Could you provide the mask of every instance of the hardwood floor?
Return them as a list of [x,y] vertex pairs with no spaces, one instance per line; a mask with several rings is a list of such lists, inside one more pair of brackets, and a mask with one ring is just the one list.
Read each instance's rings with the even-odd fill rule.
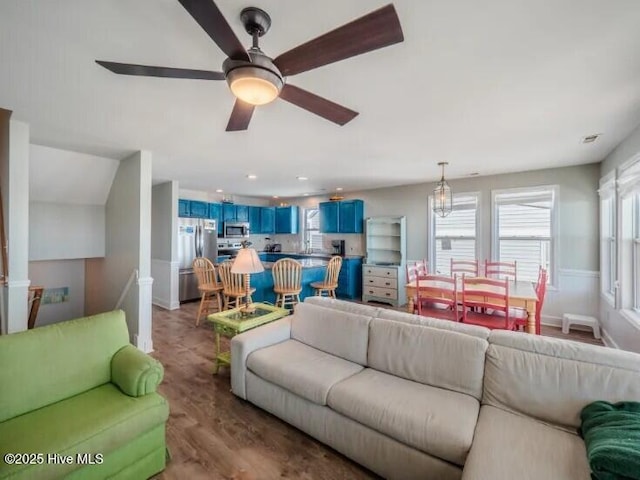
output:
[[[364,468],[284,422],[230,393],[229,368],[221,368],[219,375],[212,375],[214,351],[214,336],[212,326],[206,320],[195,326],[196,303],[183,304],[180,310],[168,311],[153,307],[153,327],[154,355],[165,367],[165,378],[158,391],[169,400],[171,412],[167,427],[167,441],[172,457],[165,470],[155,479],[191,479],[266,480],[280,478],[311,480],[347,479],[352,480],[380,478]],[[563,335],[559,328],[543,327],[543,335],[565,338],[582,342],[602,344],[588,332],[572,331],[569,336]],[[223,339],[223,347],[228,349],[228,340]]]

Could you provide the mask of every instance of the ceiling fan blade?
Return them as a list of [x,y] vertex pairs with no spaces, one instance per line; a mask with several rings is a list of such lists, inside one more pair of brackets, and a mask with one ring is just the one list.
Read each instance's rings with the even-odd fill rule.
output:
[[351,57],[404,41],[402,29],[394,6],[390,4],[288,51],[280,55],[274,60],[275,64],[285,76],[290,76]]
[[242,101],[238,99],[236,99],[226,130],[227,131],[238,131],[247,130],[253,113],[255,108],[255,106]]
[[234,60],[241,60],[250,61],[250,58],[245,48],[240,42],[216,4],[211,0],[178,0],[182,5],[218,46],[228,57]]
[[116,74],[169,78],[199,79],[204,80],[224,80],[225,76],[223,72],[187,69],[129,64],[96,60],[96,63]]
[[298,87],[286,83],[280,94],[280,98],[308,111],[320,116],[341,126],[347,123],[357,116],[359,113],[349,109]]

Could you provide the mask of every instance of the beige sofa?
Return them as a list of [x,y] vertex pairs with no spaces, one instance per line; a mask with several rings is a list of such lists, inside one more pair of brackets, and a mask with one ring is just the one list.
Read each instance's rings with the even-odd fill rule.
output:
[[559,340],[512,332],[491,332],[487,329],[426,318],[390,310],[336,300],[311,297],[296,307],[294,315],[232,338],[232,392],[275,415],[382,476],[390,479],[547,480],[590,479],[584,443],[577,434],[580,409],[593,400],[640,400],[640,355]]

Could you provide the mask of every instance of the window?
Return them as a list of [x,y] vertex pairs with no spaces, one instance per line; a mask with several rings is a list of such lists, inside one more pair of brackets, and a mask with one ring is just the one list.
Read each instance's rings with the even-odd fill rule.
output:
[[304,231],[305,249],[308,251],[319,251],[323,250],[323,236],[319,230],[320,226],[319,221],[320,220],[319,209],[315,208],[309,208],[304,210]]
[[477,258],[477,234],[478,194],[466,194],[453,194],[453,208],[451,213],[443,218],[436,214],[430,209],[432,218],[430,250],[431,264],[435,266],[435,272],[445,275],[450,275],[450,258],[474,260]]
[[[612,268],[612,272],[616,274],[613,280],[609,293],[614,294],[615,307],[640,313],[640,158],[635,158],[619,168],[617,182],[615,183],[618,196],[617,204],[614,204],[613,188],[611,188],[607,199],[613,205],[612,210],[619,209],[615,218],[618,223],[612,222],[617,228],[611,230],[617,233],[618,240],[611,249],[615,251],[611,261],[615,266],[615,260],[619,261],[616,268]],[[606,238],[602,237],[603,248],[606,248]],[[606,221],[603,215],[602,222]],[[603,195],[601,187],[601,198]]]
[[636,312],[640,312],[640,194],[635,194],[633,198],[633,208],[632,229],[633,233],[632,244],[632,277],[633,299],[633,308]]
[[498,191],[493,191],[494,219],[494,243],[493,254],[494,260],[503,261],[516,261],[518,280],[529,281],[533,282],[537,281],[540,266],[547,269],[550,284],[555,278],[553,261],[554,241],[555,235],[554,214],[555,204],[557,197],[557,187],[549,186],[529,189],[517,189]]
[[616,220],[615,175],[611,175],[601,180],[599,192],[600,196],[600,239],[601,251],[600,255],[601,259],[601,292],[610,300],[611,304],[615,304],[615,288],[617,277],[617,269]]

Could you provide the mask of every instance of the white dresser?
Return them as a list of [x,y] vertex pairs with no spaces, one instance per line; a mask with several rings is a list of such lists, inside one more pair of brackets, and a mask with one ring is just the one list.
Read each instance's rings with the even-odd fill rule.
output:
[[363,268],[363,279],[362,298],[364,302],[371,301],[376,301],[388,303],[396,307],[406,304],[405,286],[406,240],[406,222],[405,217],[371,217],[366,219],[366,249],[367,253]]

